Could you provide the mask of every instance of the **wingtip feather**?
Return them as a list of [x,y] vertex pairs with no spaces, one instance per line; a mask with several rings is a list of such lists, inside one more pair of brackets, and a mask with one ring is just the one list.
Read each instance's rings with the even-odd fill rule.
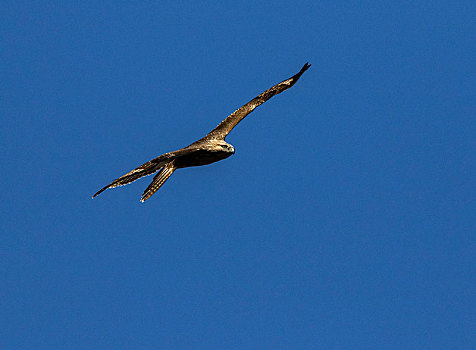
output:
[[311,63],[310,65],[309,62],[308,63],[307,61],[301,69],[302,74],[304,71],[305,71],[309,68],[311,67]]
[[108,186],[107,186],[103,188],[97,192],[92,196],[92,200],[93,199],[104,191],[108,188],[110,187]]

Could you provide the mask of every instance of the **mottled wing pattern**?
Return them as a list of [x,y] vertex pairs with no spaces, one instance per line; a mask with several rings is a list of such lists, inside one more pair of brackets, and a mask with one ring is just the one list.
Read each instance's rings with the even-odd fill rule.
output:
[[157,167],[157,165],[150,162],[148,162],[131,171],[117,179],[113,181],[109,184],[101,189],[91,197],[94,198],[100,194],[104,191],[109,188],[114,188],[120,186],[126,185],[139,179],[145,176],[151,175],[157,171],[161,167]]
[[175,170],[174,163],[173,161],[164,166],[157,175],[156,175],[151,183],[146,189],[142,195],[141,199],[141,203],[145,201],[153,195],[165,182],[172,174]]
[[235,126],[257,107],[265,102],[275,95],[276,95],[290,88],[298,81],[301,76],[311,65],[307,62],[299,72],[290,78],[275,85],[253,99],[246,104],[235,111],[224,120],[203,139],[224,139]]
[[92,198],[96,197],[98,195],[104,191],[109,188],[114,188],[120,186],[126,185],[139,179],[145,176],[151,175],[163,167],[164,162],[169,161],[182,154],[189,151],[182,149],[177,151],[166,153],[134,169],[126,174],[115,180],[95,193]]

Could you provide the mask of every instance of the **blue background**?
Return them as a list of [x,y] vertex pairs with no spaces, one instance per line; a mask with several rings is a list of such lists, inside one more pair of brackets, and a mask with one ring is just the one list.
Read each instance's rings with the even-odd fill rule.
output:
[[[3,1],[0,6],[1,50],[1,250],[0,347],[4,349],[411,349],[467,349],[475,347],[475,134],[475,46],[474,1],[348,1],[228,2],[156,1],[130,2]],[[92,201],[90,196],[113,179],[160,154],[186,146],[206,134],[227,115],[264,90],[296,73],[307,60],[313,65],[293,88],[260,106],[226,138],[237,150],[233,157],[213,165],[177,171],[152,198],[142,205],[138,199],[152,177],[104,193]]]

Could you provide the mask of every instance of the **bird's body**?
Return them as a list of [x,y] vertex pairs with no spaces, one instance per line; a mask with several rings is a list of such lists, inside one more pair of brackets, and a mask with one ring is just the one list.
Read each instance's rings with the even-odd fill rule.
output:
[[182,168],[196,166],[207,165],[227,158],[234,154],[234,147],[223,140],[215,140],[204,140],[186,147],[183,149],[188,151],[183,155],[176,157],[176,168]]
[[300,77],[310,66],[307,62],[299,72],[292,77],[272,87],[256,97],[230,115],[208,134],[201,139],[184,148],[171,152],[166,153],[144,164],[115,180],[94,194],[93,198],[107,189],[128,184],[140,178],[154,173],[159,171],[141,197],[141,201],[145,201],[157,191],[173,173],[177,169],[189,167],[207,165],[227,158],[234,154],[234,147],[224,140],[229,133],[237,124],[257,107],[275,95],[286,90],[295,84]]

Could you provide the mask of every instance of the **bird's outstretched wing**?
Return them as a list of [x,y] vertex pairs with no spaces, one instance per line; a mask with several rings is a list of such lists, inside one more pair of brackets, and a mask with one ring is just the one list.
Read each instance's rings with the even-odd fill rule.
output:
[[167,163],[178,156],[186,152],[184,149],[180,149],[180,150],[172,152],[166,153],[160,156],[155,158],[132,170],[126,174],[115,180],[95,193],[92,198],[94,198],[101,193],[107,189],[116,187],[126,185],[139,179],[145,176],[151,175],[163,167]]
[[265,102],[275,95],[280,93],[290,88],[298,81],[301,76],[311,65],[307,62],[297,74],[275,85],[253,99],[243,106],[238,109],[221,122],[217,127],[204,137],[204,139],[224,139],[235,126],[257,107]]
[[115,180],[95,193],[92,198],[94,198],[100,194],[104,191],[109,188],[114,188],[119,186],[123,186],[135,181],[145,176],[151,175],[161,168],[159,167],[151,161],[149,161]]

